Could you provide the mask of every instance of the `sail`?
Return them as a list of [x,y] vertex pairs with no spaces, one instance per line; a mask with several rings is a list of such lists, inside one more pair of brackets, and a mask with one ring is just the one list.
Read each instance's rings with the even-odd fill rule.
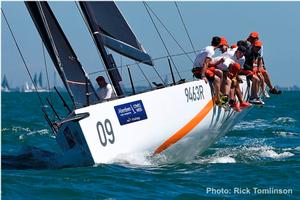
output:
[[37,85],[37,74],[35,72],[33,80],[33,89],[35,85],[36,87]]
[[149,65],[153,65],[151,58],[146,52],[142,46],[139,42],[131,29],[124,18],[116,5],[113,1],[81,1],[80,4],[82,10],[86,17],[91,23],[89,24],[93,34],[97,34],[100,35],[105,46],[121,54],[130,58],[144,63]]
[[25,85],[25,90],[30,90],[30,88],[28,82],[26,82]]
[[39,88],[43,88],[42,74],[42,72],[40,72],[38,80],[38,86]]
[[56,69],[62,80],[76,108],[86,106],[99,100],[99,99],[91,83],[77,58],[77,57],[61,28],[47,2],[42,1],[38,2],[31,2],[27,1],[25,3],[30,14],[41,37],[54,64]]
[[7,78],[6,79],[6,75],[4,75],[1,85],[2,88],[8,90],[10,89]]

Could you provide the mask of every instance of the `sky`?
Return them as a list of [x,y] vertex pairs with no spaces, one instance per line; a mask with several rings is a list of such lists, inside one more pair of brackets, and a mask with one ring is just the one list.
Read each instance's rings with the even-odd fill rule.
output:
[[[245,39],[253,30],[259,32],[264,48],[264,59],[274,85],[287,86],[300,85],[299,77],[300,71],[299,61],[300,49],[300,28],[298,20],[300,19],[300,2],[188,2],[180,1],[178,5],[194,46],[198,50],[208,46],[213,36],[225,36],[230,45],[241,39]],[[96,77],[104,72],[93,74],[94,72],[103,70],[103,65],[92,39],[74,2],[48,2],[58,20],[81,63],[93,83]],[[31,74],[42,72],[46,83],[46,77],[41,38],[38,33],[23,2],[1,2],[1,6],[12,28],[26,62],[29,67]],[[148,15],[142,2],[120,2],[116,3],[140,42],[153,59],[168,55]],[[10,34],[6,23],[1,14],[1,78],[5,74],[12,87],[20,87],[30,80],[20,56]],[[169,2],[147,2],[168,29],[173,35],[186,52],[193,51],[173,1]],[[191,70],[193,62],[183,55],[175,58],[176,66],[182,77],[188,79],[192,77]],[[154,17],[154,20],[171,54],[179,54],[183,52]],[[156,69],[164,80],[171,80],[166,58],[154,61]],[[131,68],[135,84],[139,85],[148,84],[139,67],[135,66]],[[149,81],[160,82],[160,78],[150,66],[140,65]],[[49,79],[52,86],[54,81],[54,67],[47,53],[46,60]],[[135,62],[110,51],[114,56],[117,66]],[[119,72],[124,76],[123,85],[130,86],[126,68],[122,67]],[[58,75],[56,84],[61,84]],[[195,58],[195,54],[190,54],[191,59]],[[180,76],[174,75],[177,80]]]

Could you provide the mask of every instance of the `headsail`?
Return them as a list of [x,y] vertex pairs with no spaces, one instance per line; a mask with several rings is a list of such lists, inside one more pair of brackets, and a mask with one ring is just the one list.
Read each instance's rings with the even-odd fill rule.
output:
[[35,72],[34,76],[33,81],[34,86],[32,87],[34,88],[35,85],[36,87],[38,82],[37,78],[37,74]]
[[7,78],[6,79],[6,75],[4,75],[1,85],[2,88],[5,89],[9,90],[10,89]]
[[40,72],[38,80],[38,87],[43,88],[43,83],[42,76],[42,72]]
[[149,65],[153,65],[151,58],[146,52],[142,46],[139,42],[131,29],[124,18],[116,5],[113,1],[81,1],[80,5],[87,19],[93,22],[89,25],[94,34],[101,34],[104,45],[113,50],[121,54],[130,58],[144,63]]
[[38,2],[31,2],[27,1],[25,3],[30,14],[40,35],[57,70],[76,108],[86,106],[91,103],[95,102],[99,99],[91,83],[77,58],[77,57],[56,19],[47,2],[42,1]]

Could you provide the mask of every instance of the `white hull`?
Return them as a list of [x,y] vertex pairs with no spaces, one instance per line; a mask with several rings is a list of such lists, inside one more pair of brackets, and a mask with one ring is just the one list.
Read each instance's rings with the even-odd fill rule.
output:
[[[139,154],[146,156],[159,155],[169,162],[184,161],[190,160],[194,156],[204,151],[220,137],[226,134],[248,111],[236,112],[231,109],[227,111],[223,108],[213,105],[212,94],[210,85],[198,80],[170,87],[160,89],[132,96],[98,104],[75,110],[75,114],[85,113],[89,113],[89,116],[76,122],[75,120],[65,123],[61,126],[57,135],[57,142],[61,147],[65,155],[71,162],[75,162],[79,165],[84,165],[98,163],[111,163],[120,160],[126,156]],[[241,86],[242,91],[247,91],[247,82],[245,79]],[[248,92],[243,92],[244,98],[247,98]],[[67,142],[66,137],[69,138]]]

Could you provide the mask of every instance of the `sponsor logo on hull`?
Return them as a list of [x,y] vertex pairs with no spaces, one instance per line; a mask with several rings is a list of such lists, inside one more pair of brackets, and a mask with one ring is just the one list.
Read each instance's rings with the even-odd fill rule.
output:
[[139,101],[130,102],[125,104],[114,106],[115,111],[119,120],[120,125],[124,125],[135,122],[147,119],[147,115],[145,109],[141,100],[137,100]]

